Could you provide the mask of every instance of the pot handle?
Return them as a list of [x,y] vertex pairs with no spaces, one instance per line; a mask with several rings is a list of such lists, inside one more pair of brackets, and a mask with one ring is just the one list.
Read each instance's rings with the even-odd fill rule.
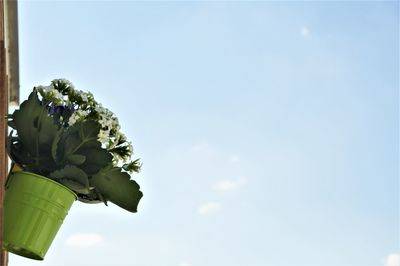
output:
[[8,187],[9,181],[11,179],[11,175],[16,172],[23,171],[23,168],[19,165],[16,163],[12,162],[11,165],[11,167],[8,175],[7,176],[5,183],[5,189],[9,188]]

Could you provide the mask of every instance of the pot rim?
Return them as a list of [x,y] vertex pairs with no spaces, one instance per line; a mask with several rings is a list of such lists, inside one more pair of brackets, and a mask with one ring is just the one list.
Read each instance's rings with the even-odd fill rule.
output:
[[65,189],[74,195],[75,199],[75,202],[78,198],[78,197],[76,193],[66,186],[47,177],[34,173],[26,171],[19,171],[15,172],[11,172],[9,177],[10,179],[12,175],[22,173],[20,174],[25,174],[30,175],[43,179],[47,180],[49,182],[59,186]]

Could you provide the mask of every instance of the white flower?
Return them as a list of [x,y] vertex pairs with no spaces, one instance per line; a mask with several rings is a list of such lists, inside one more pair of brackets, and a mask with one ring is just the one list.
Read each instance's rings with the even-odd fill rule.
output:
[[57,81],[64,83],[65,84],[72,89],[74,88],[74,85],[68,80],[64,79],[60,79]]
[[74,114],[72,114],[68,121],[68,125],[71,126],[75,124],[77,120],[77,116],[74,112]]
[[84,92],[80,90],[76,90],[75,92],[76,96],[80,97],[82,101],[82,102],[87,103],[88,101],[88,97],[87,93]]
[[67,80],[63,79],[57,79],[52,81],[51,86],[37,86],[36,88],[42,98],[50,106],[61,106],[69,108],[72,112],[72,115],[66,120],[66,116],[61,116],[60,121],[64,126],[67,122],[69,127],[77,123],[89,119],[93,119],[101,125],[96,139],[102,143],[103,148],[110,150],[118,146],[121,150],[121,154],[113,153],[114,157],[113,162],[115,166],[129,160],[133,152],[133,148],[131,143],[127,141],[126,137],[120,130],[120,125],[118,119],[113,112],[106,108],[101,103],[97,103],[92,93],[79,90],[74,88],[73,84]]
[[127,149],[131,154],[133,150],[133,147],[130,141],[127,147]]
[[48,93],[49,96],[51,96],[49,97],[54,99],[57,100],[62,101],[63,99],[63,95],[57,90],[53,88],[49,88]]
[[88,96],[84,93],[82,94],[81,95],[82,101],[84,102],[88,102]]
[[117,133],[118,139],[118,141],[122,142],[120,143],[126,142],[127,139],[124,133],[120,132]]
[[100,130],[98,134],[98,136],[97,136],[99,141],[104,144],[108,143],[109,139],[109,131],[107,130]]
[[106,129],[110,130],[112,125],[112,120],[111,120],[106,116],[104,115],[100,115],[100,120],[98,121],[100,124],[102,128],[108,128]]
[[85,119],[89,113],[88,111],[84,110],[77,110],[76,112],[72,114],[68,121],[69,126],[71,126],[77,122],[77,121],[81,121]]
[[114,117],[116,118],[113,118],[112,123],[111,127],[112,125],[112,127],[115,131],[119,131],[120,130],[120,126],[119,123],[118,118]]
[[44,93],[47,93],[50,89],[54,89],[53,85],[48,86],[44,86],[40,85],[41,86],[37,86],[36,89]]
[[103,104],[99,104],[95,106],[95,111],[99,113],[100,114],[105,112],[105,108],[101,105]]
[[88,114],[89,112],[86,110],[79,110],[77,111],[76,112],[77,116],[79,116],[79,118],[85,118]]
[[46,86],[40,85],[35,87],[39,92],[45,91],[43,90],[46,90]]

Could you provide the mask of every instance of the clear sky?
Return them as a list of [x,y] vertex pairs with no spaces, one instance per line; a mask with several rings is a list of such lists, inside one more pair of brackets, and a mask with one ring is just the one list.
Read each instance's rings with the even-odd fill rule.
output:
[[44,261],[38,262],[12,255],[9,266],[265,266],[368,266],[399,265],[399,192],[399,2],[134,2],[98,2],[20,1],[19,7],[21,99],[26,98],[34,85],[45,85],[55,78],[68,78],[80,89],[92,91],[99,101],[118,115],[123,130],[132,141],[137,155],[143,161],[143,171],[134,177],[145,192],[136,215],[113,206],[74,204]]

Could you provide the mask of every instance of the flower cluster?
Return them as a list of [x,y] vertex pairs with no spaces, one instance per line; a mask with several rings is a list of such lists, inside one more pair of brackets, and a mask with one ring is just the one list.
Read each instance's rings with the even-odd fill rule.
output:
[[49,112],[55,114],[59,115],[61,125],[66,127],[73,126],[75,123],[87,120],[93,120],[99,123],[100,130],[97,136],[103,147],[107,149],[114,157],[113,162],[115,166],[121,166],[127,171],[138,171],[140,168],[139,160],[130,161],[133,153],[133,149],[131,143],[127,141],[126,137],[120,130],[120,125],[118,119],[113,112],[106,108],[95,100],[92,93],[75,89],[74,85],[70,82],[64,79],[54,79],[49,86],[38,86],[36,89],[49,107]]

